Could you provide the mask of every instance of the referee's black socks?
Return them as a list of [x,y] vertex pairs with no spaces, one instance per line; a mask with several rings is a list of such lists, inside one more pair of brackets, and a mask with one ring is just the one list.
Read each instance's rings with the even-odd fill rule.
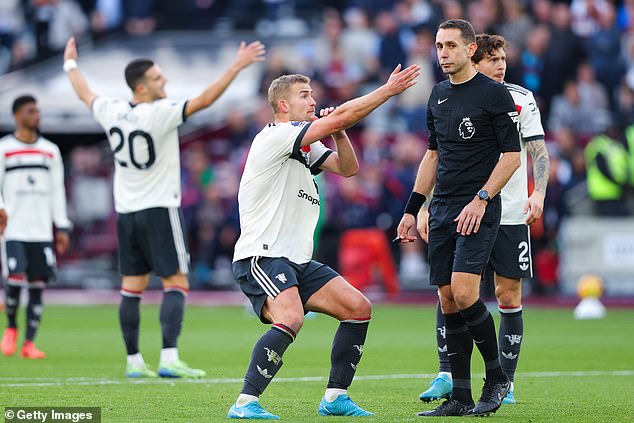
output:
[[444,315],[445,320],[447,351],[451,369],[453,384],[451,398],[456,400],[465,405],[469,405],[473,404],[471,389],[470,366],[473,347],[473,339],[466,323],[460,313],[450,313]]
[[479,298],[474,304],[464,310],[460,310],[460,313],[464,319],[466,321],[473,339],[483,358],[485,363],[486,375],[487,380],[494,381],[506,380],[506,377],[502,371],[498,355],[498,348],[495,327],[493,318],[482,301]]

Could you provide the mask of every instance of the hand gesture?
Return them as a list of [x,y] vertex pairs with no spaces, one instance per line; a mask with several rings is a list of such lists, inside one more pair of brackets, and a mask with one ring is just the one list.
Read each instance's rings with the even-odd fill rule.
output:
[[417,83],[416,79],[420,74],[421,67],[415,64],[401,70],[401,66],[399,63],[391,74],[388,80],[384,86],[388,89],[390,96],[398,95],[404,91]]
[[528,213],[526,220],[526,224],[530,225],[536,221],[541,217],[543,211],[544,199],[544,195],[540,192],[534,191],[533,193],[527,200],[524,207],[523,213],[526,214]]
[[2,235],[7,225],[7,214],[5,209],[1,207],[0,212],[0,235]]
[[235,64],[240,70],[256,62],[264,61],[266,52],[264,44],[259,41],[254,41],[247,45],[246,42],[242,41],[238,50],[235,62]]
[[469,235],[472,233],[477,233],[479,229],[481,221],[486,209],[486,202],[475,197],[470,203],[466,205],[458,216],[458,217],[453,220],[458,223],[457,228],[457,232],[464,236]]
[[70,242],[68,233],[63,231],[57,231],[56,235],[55,236],[55,245],[57,254],[60,255],[64,254],[67,250],[69,246]]
[[398,226],[397,231],[397,236],[396,240],[401,240],[399,241],[403,243],[408,242],[413,242],[416,240],[416,236],[410,234],[410,230],[415,226],[415,220],[414,216],[408,213],[404,213],[404,214]]
[[67,42],[64,53],[64,61],[71,60],[77,60],[78,55],[77,51],[76,42],[74,37],[71,37]]
[[429,242],[429,226],[428,221],[429,217],[429,213],[427,209],[422,206],[418,213],[417,222],[417,228],[418,232],[424,242]]

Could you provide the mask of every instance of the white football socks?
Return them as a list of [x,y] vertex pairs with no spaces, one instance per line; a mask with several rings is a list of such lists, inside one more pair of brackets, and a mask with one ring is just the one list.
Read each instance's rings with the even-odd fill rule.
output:
[[135,354],[127,355],[127,364],[129,365],[133,365],[137,367],[141,367],[145,366],[145,363],[143,358],[140,352],[138,352]]
[[238,407],[242,407],[249,403],[254,401],[258,401],[258,397],[256,396],[241,393],[236,401],[236,406]]
[[179,359],[178,353],[178,349],[176,348],[164,348],[161,350],[160,357],[160,363],[165,364],[171,364],[177,362]]
[[324,397],[328,402],[333,402],[338,396],[343,395],[347,394],[347,389],[328,388],[327,387]]

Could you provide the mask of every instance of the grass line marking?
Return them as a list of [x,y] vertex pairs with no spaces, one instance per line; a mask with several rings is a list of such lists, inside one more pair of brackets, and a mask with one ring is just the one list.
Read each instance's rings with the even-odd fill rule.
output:
[[[79,386],[116,385],[133,384],[169,384],[173,385],[177,382],[173,379],[123,379],[87,378],[82,377],[70,378],[52,378],[38,377],[34,378],[18,377],[0,377],[0,387],[13,388],[28,387]],[[515,374],[520,378],[547,378],[570,377],[590,377],[613,376],[629,377],[634,376],[634,370],[615,370],[613,371],[559,371],[537,372],[527,372]],[[394,380],[423,379],[435,377],[435,373],[426,373],[424,374],[394,374],[372,375],[360,375],[355,377],[355,381],[372,380]],[[206,379],[188,379],[178,380],[178,383],[187,383],[209,385],[243,383],[243,378],[210,378]],[[285,377],[276,378],[273,382],[280,383],[323,382],[327,380],[327,376],[312,376],[308,377]],[[474,374],[473,378],[482,376],[482,374]]]

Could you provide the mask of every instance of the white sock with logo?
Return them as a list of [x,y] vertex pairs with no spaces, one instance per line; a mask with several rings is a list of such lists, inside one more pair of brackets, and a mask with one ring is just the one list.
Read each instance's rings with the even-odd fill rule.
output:
[[256,396],[241,393],[236,401],[236,406],[238,407],[242,407],[249,403],[254,401],[258,401],[258,397]]
[[328,388],[327,387],[324,397],[328,402],[333,402],[338,396],[343,395],[347,394],[347,389]]
[[173,347],[171,348],[164,348],[161,350],[160,357],[160,363],[165,364],[171,364],[177,362],[179,359],[178,353],[178,349]]
[[140,352],[138,352],[135,354],[127,355],[127,364],[129,365],[133,365],[137,367],[141,367],[145,366],[145,363],[143,358]]

